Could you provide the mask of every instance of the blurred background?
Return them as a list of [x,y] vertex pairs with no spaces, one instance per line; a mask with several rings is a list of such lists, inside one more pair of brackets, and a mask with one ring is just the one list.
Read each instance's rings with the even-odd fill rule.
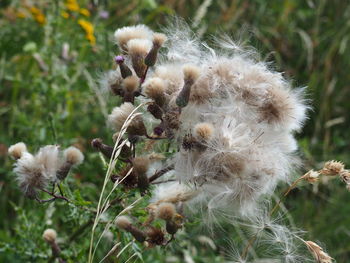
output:
[[[55,227],[62,240],[65,255],[74,262],[85,262],[89,238],[89,231],[68,242],[71,233],[89,219],[87,213],[62,203],[40,205],[23,197],[17,187],[12,170],[13,161],[7,156],[7,147],[19,141],[24,141],[34,151],[47,144],[59,144],[65,147],[74,144],[84,151],[86,160],[64,187],[72,198],[83,205],[95,204],[104,176],[104,167],[97,153],[90,149],[90,140],[96,137],[107,138],[111,137],[105,126],[105,115],[120,101],[101,92],[97,82],[103,72],[114,67],[113,58],[118,50],[112,41],[114,30],[123,26],[143,23],[155,30],[161,30],[165,25],[168,16],[182,16],[202,39],[209,40],[216,34],[225,33],[241,40],[257,49],[263,60],[272,62],[275,69],[282,72],[296,87],[306,87],[307,97],[312,108],[305,127],[298,137],[300,150],[305,166],[301,172],[322,167],[325,160],[336,159],[350,165],[349,155],[350,65],[350,2],[346,0],[307,0],[303,1],[285,0],[221,0],[120,0],[116,1],[100,0],[34,1],[2,0],[0,4],[0,223],[0,262],[45,262],[50,250],[41,237],[43,230],[48,227]],[[339,180],[324,180],[314,185],[303,185],[292,192],[284,204],[290,223],[305,231],[309,240],[319,241],[338,262],[350,262],[350,194]],[[205,235],[198,229],[191,227],[193,232],[182,233],[183,237],[166,250],[156,249],[144,252],[135,244],[131,249],[139,253],[137,260],[148,262],[225,262],[225,254],[209,235]],[[281,193],[287,185],[282,185],[275,193]],[[109,251],[107,241],[100,250]]]

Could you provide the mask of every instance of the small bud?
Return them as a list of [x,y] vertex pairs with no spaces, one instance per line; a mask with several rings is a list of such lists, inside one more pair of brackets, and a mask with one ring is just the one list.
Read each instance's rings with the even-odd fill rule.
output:
[[122,77],[124,79],[132,75],[132,71],[131,70],[124,62],[124,57],[120,55],[115,57],[115,61],[119,66]]
[[173,221],[166,221],[166,229],[167,233],[171,234],[172,235],[176,234],[176,232],[179,231],[177,230],[181,228],[181,225],[179,225],[175,222]]
[[157,55],[160,48],[166,40],[167,38],[164,34],[158,33],[154,33],[153,38],[153,44],[152,48],[145,58],[145,64],[150,67],[155,65],[155,64],[157,60]]
[[312,170],[309,171],[302,177],[310,183],[313,183],[318,181],[319,179],[320,173],[316,171]]
[[191,88],[192,86],[199,76],[200,72],[198,67],[190,65],[186,65],[183,67],[184,79],[184,86],[176,99],[176,105],[182,108],[186,106],[187,106],[188,103],[190,98]]
[[[57,234],[55,230],[53,229],[46,229],[43,234],[43,237],[45,241],[49,244],[50,244],[52,251],[52,253],[55,258],[59,257],[61,250],[58,245],[56,241],[57,237]],[[60,262],[64,262],[65,261],[61,261],[63,260],[59,258]]]
[[16,160],[17,160],[21,158],[23,153],[26,152],[27,152],[27,148],[25,144],[23,142],[19,142],[9,147],[8,152],[11,157]]

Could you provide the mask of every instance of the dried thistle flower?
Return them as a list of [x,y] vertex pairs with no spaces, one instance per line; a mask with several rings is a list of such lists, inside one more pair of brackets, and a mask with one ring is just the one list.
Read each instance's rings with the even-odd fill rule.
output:
[[144,64],[144,60],[150,49],[152,44],[149,40],[145,39],[133,39],[129,41],[128,41],[127,45],[128,49],[128,53],[131,58],[133,68],[135,72],[139,78],[143,78],[145,74],[147,67],[145,63]]
[[153,99],[158,106],[163,107],[164,103],[166,102],[165,93],[165,83],[162,79],[158,78],[151,78],[146,81],[145,81],[143,85],[142,85],[144,93],[150,98]]
[[166,202],[159,204],[156,211],[156,215],[157,217],[166,221],[172,221],[176,214],[176,209],[174,204]]
[[193,65],[185,65],[184,67],[183,65],[184,82],[185,82],[184,86],[180,92],[176,99],[176,103],[180,108],[187,106],[187,105],[189,101],[191,92],[191,88],[194,83],[199,76],[200,72],[199,68]]
[[161,33],[154,33],[153,36],[153,45],[150,51],[145,58],[145,64],[150,67],[155,65],[157,59],[157,55],[160,48],[166,40],[167,39],[166,35],[165,35]]
[[[120,131],[120,130],[128,117],[132,113],[135,108],[131,103],[127,102],[125,102],[120,106],[113,109],[111,114],[108,116],[108,120],[111,125],[116,131]],[[147,135],[147,132],[142,119],[140,116],[136,116],[131,122],[127,128],[127,132],[131,135],[138,135],[140,136]]]
[[315,243],[311,241],[304,241],[304,242],[309,250],[317,261],[319,263],[332,263],[333,259],[325,252],[324,251],[320,246]]
[[57,236],[57,232],[53,229],[46,229],[43,234],[43,238],[46,242],[51,243],[56,241]]
[[25,144],[23,142],[19,142],[9,147],[8,152],[11,157],[16,160],[21,158],[24,152],[27,152],[27,148]]
[[329,176],[335,176],[341,173],[344,169],[344,165],[342,162],[338,161],[331,160],[331,161],[326,162],[324,166],[320,171],[320,173]]
[[115,31],[114,35],[116,42],[121,50],[126,51],[128,50],[127,45],[128,42],[133,39],[151,39],[152,37],[152,32],[147,26],[143,25],[137,25],[135,26],[130,26],[121,28]]
[[72,165],[80,165],[84,160],[84,156],[81,151],[77,148],[73,146],[70,146],[70,147],[65,150],[64,149],[63,155],[64,161],[69,163]]
[[133,103],[134,102],[134,98],[138,91],[139,87],[139,79],[135,76],[127,76],[123,81],[123,85],[122,85],[124,93],[123,91],[123,95],[124,94],[123,98],[123,102],[129,102]]
[[26,196],[30,198],[35,198],[37,194],[37,190],[45,188],[49,182],[52,182],[56,180],[56,175],[59,165],[58,146],[53,145],[50,145],[40,148],[39,152],[34,156],[27,152],[23,152],[22,156],[15,164],[14,172],[15,172],[17,176],[17,180],[21,189]]
[[72,146],[64,150],[62,163],[56,174],[57,178],[62,181],[66,178],[72,166],[79,165],[83,162],[84,158],[84,156],[81,151],[77,148],[73,146]]
[[147,176],[147,172],[150,162],[149,158],[147,157],[135,157],[132,161],[133,166],[134,170],[133,170],[137,176],[138,180],[138,187],[139,187],[141,191],[145,191],[148,188],[149,184],[149,180]]

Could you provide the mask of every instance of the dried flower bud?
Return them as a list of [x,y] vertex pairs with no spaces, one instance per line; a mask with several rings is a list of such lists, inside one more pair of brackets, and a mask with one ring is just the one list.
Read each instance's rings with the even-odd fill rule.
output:
[[131,219],[129,217],[125,216],[119,216],[116,220],[115,222],[118,228],[120,228],[126,231],[131,233],[137,241],[142,242],[144,242],[146,239],[146,234],[142,231],[136,227],[132,225]]
[[341,162],[332,160],[325,163],[324,167],[321,169],[320,173],[326,175],[330,176],[334,176],[340,174],[340,173],[344,168],[344,164]]
[[96,138],[91,141],[91,143],[92,147],[100,151],[103,155],[109,159],[112,157],[113,149],[114,148],[110,146],[103,143],[102,139],[98,138]]
[[124,79],[130,76],[132,76],[132,72],[130,68],[124,63],[124,57],[120,55],[115,57],[115,61],[119,66],[122,78]]
[[53,229],[46,229],[43,234],[43,238],[46,242],[51,243],[55,242],[57,237],[57,232]]
[[130,77],[126,77],[123,81],[123,91],[124,93],[123,102],[129,102],[134,103],[134,99],[135,95],[138,91],[139,87],[139,79],[135,76],[128,76]]
[[142,85],[144,93],[150,98],[153,99],[158,106],[163,107],[164,104],[166,100],[165,93],[165,83],[162,79],[158,78],[150,78]]
[[177,106],[182,107],[180,108],[187,106],[187,105],[189,101],[191,92],[191,88],[194,83],[199,76],[200,72],[198,67],[191,65],[186,65],[183,67],[184,79],[184,86],[176,99],[176,102]]
[[148,187],[149,185],[149,181],[147,176],[147,172],[150,162],[149,158],[147,157],[135,157],[132,161],[133,166],[134,170],[133,170],[136,174],[138,178],[138,187],[139,187],[141,191],[145,191]]
[[318,181],[319,179],[320,173],[317,171],[311,170],[307,172],[303,177],[303,179],[307,180],[309,183],[313,183]]
[[148,105],[147,110],[157,119],[161,120],[162,118],[163,112],[161,108],[155,103],[152,103]]
[[127,216],[118,216],[115,222],[116,226],[119,228],[126,230],[132,225],[131,219]]
[[172,221],[176,213],[176,209],[174,205],[175,204],[169,203],[162,203],[157,207],[156,214],[157,217],[166,221]]
[[[131,114],[135,108],[131,103],[127,102],[125,102],[120,106],[113,109],[112,113],[108,116],[108,120],[115,130],[118,131],[120,130],[127,119],[130,114],[131,116]],[[142,136],[147,135],[147,131],[142,119],[140,116],[135,116],[127,128],[127,132],[132,136],[137,136],[135,135]]]
[[333,259],[325,252],[323,250],[320,246],[315,243],[311,241],[304,241],[304,242],[309,250],[317,261],[319,263],[332,263],[332,261]]
[[162,245],[165,243],[165,239],[164,234],[162,230],[151,226],[146,233],[148,238],[147,240],[150,244],[151,246],[158,245]]
[[153,45],[150,51],[145,58],[145,64],[150,67],[155,65],[155,64],[157,60],[157,55],[160,48],[166,40],[167,39],[166,35],[159,33],[154,33],[153,38]]
[[143,39],[133,39],[128,42],[127,46],[128,48],[128,52],[131,58],[133,68],[138,77],[143,78],[145,74],[147,67],[145,63],[144,64],[144,59],[149,51],[151,47],[151,43],[149,40]]
[[23,142],[19,142],[9,147],[8,152],[11,157],[16,160],[21,158],[23,153],[26,152],[27,152],[27,148],[25,144]]
[[68,148],[63,152],[63,162],[61,166],[58,170],[56,174],[56,176],[59,180],[63,180],[67,177],[70,170],[72,166],[81,164],[84,160],[84,156],[79,149],[73,146],[72,146]]
[[214,131],[214,128],[212,124],[210,123],[199,123],[195,125],[194,130],[194,134],[196,138],[200,141],[207,141],[211,139],[213,135]]

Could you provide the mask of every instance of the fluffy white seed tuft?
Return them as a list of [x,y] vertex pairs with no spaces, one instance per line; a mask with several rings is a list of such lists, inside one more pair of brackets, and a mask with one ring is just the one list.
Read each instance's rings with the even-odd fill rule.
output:
[[8,152],[11,157],[16,160],[21,158],[24,152],[27,152],[27,148],[25,144],[23,142],[19,142],[9,147]]
[[128,54],[131,56],[140,56],[145,57],[150,50],[152,46],[152,42],[150,40],[146,39],[131,39],[131,40],[127,42],[127,44]]
[[57,237],[57,232],[53,229],[46,229],[43,234],[43,238],[46,242],[51,243],[55,242]]
[[167,39],[167,36],[165,34],[159,33],[154,33],[153,36],[153,44],[158,47],[161,47]]
[[73,165],[79,165],[83,162],[84,158],[84,156],[81,151],[77,148],[73,146],[70,147],[63,151],[64,160],[69,163]]
[[132,223],[131,219],[127,216],[118,216],[115,221],[116,226],[121,229],[128,229],[132,224]]
[[201,140],[202,141],[207,141],[211,139],[213,137],[214,129],[213,125],[210,123],[199,123],[194,126],[194,133],[197,139]]
[[108,121],[115,131],[119,131],[123,125],[127,118],[132,112],[135,108],[131,103],[127,102],[126,102],[121,105],[121,106],[113,108],[112,112],[108,117]]
[[121,49],[125,51],[126,49],[127,51],[127,44],[129,40],[136,39],[151,39],[152,37],[152,32],[147,26],[143,25],[138,25],[134,26],[130,26],[121,28],[116,30],[114,34],[114,35],[116,42],[120,48]]
[[166,221],[171,221],[174,217],[176,213],[176,209],[174,204],[170,203],[163,203],[159,204],[156,210],[156,215],[157,217]]

